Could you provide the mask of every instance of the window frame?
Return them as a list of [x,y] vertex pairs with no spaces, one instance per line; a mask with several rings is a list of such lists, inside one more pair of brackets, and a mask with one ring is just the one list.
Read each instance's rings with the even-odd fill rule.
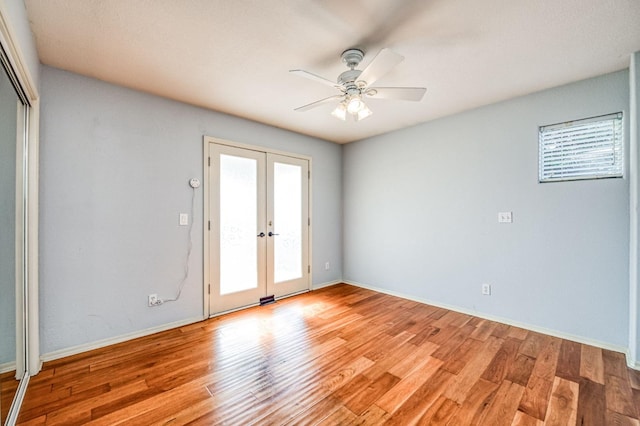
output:
[[[624,178],[625,166],[624,119],[623,111],[609,114],[601,115],[538,127],[538,182],[542,183],[617,178]],[[548,145],[553,143],[554,137],[543,137],[552,133],[556,135],[555,140],[559,141],[562,136],[562,132],[566,133],[566,150],[556,151],[565,157],[550,165],[549,154],[545,154],[545,150]],[[590,162],[589,158],[602,162],[607,159],[607,155],[612,157],[612,164],[608,167]],[[606,154],[593,151],[604,148],[611,149],[611,153]],[[556,175],[549,171],[550,166],[557,166],[557,171]],[[586,141],[585,133],[599,139],[593,139]],[[611,124],[611,129],[607,134],[604,125]],[[593,128],[584,128],[591,123]],[[579,140],[575,141],[576,135],[579,135]],[[575,129],[572,134],[571,129]],[[609,144],[606,139],[610,139]]]

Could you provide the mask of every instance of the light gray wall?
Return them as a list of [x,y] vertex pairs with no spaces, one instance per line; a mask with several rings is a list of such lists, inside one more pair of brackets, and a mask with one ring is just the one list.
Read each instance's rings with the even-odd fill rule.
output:
[[15,214],[16,202],[16,150],[17,128],[17,96],[4,70],[0,68],[0,364],[16,360],[16,313],[15,306],[16,300],[15,265],[15,234],[16,218]]
[[24,2],[23,0],[0,0],[0,4],[2,4],[2,8],[6,13],[16,40],[16,42],[27,67],[27,71],[30,75],[37,90],[39,86],[40,74],[40,64],[36,47],[35,40],[32,34]]
[[[620,347],[628,347],[629,211],[627,178],[539,184],[537,180],[538,164],[538,126],[620,111],[628,112],[628,71],[623,71],[500,103],[344,146],[344,279],[351,281],[564,333]],[[513,211],[513,224],[497,224],[498,211]],[[491,283],[492,296],[481,296],[481,283]]]
[[313,157],[313,261],[316,266],[331,261],[332,269],[317,268],[313,275],[314,285],[339,280],[342,275],[341,146],[332,143],[130,90],[49,67],[43,66],[41,70],[40,237],[40,288],[41,352],[46,353],[125,334],[202,315],[202,202],[202,189],[197,192],[190,273],[180,301],[153,308],[146,307],[147,294],[156,293],[165,298],[173,296],[182,275],[187,249],[187,227],[178,227],[178,214],[189,210],[191,193],[187,181],[194,176],[202,180],[203,135],[307,155]]

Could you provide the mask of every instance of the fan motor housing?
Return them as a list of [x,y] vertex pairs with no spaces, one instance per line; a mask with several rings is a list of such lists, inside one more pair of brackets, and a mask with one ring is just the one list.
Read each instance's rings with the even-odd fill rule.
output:
[[364,52],[359,49],[352,48],[344,51],[341,55],[342,60],[346,65],[352,69],[356,68],[362,60],[364,56]]
[[361,73],[363,71],[352,69],[344,72],[339,75],[337,82],[341,84],[346,86],[350,83],[354,83],[357,79]]

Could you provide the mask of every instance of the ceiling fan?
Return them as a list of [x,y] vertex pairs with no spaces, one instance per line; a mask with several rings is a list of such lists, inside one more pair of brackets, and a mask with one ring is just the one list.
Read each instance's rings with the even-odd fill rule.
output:
[[338,101],[337,106],[331,114],[341,120],[346,120],[349,113],[357,122],[369,116],[373,113],[364,102],[364,98],[420,101],[426,92],[426,88],[418,87],[372,87],[372,84],[402,61],[404,57],[386,48],[382,49],[363,71],[356,69],[364,57],[364,52],[356,47],[344,51],[341,55],[342,60],[350,69],[340,74],[335,82],[304,70],[290,70],[291,73],[307,78],[338,89],[340,94],[328,97],[297,108],[294,111],[306,111],[325,104]]

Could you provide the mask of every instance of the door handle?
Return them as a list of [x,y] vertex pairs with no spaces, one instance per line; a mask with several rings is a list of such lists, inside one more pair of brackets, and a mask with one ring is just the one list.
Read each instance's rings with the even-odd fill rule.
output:
[[262,232],[256,236],[260,237],[265,237],[265,233],[263,232]]
[[271,230],[268,234],[269,237],[276,236],[280,234],[278,234],[272,233]]

